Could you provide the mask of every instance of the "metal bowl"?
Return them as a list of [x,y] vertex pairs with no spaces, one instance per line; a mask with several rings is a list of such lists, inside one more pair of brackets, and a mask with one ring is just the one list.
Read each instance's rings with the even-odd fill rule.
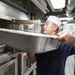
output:
[[58,36],[48,35],[36,33],[31,33],[22,31],[14,30],[4,29],[0,29],[0,42],[2,42],[8,45],[9,46],[19,49],[20,51],[29,52],[37,53],[41,53],[54,50],[58,48],[59,44],[59,41],[57,40]]

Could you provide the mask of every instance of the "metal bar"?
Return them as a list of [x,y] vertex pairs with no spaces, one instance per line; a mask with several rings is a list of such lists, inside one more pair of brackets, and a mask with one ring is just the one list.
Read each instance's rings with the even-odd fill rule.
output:
[[17,60],[19,59],[16,59],[15,64],[15,75],[18,75],[18,61]]
[[36,23],[40,24],[40,20],[20,20],[12,19],[12,23],[17,24],[38,24]]
[[28,70],[24,75],[29,75],[36,67],[36,61]]
[[[21,56],[21,75],[24,75],[24,63],[25,65],[24,61],[25,58],[24,58],[26,55],[26,53],[22,53]],[[25,67],[26,67],[27,66],[25,66]]]
[[13,17],[11,17],[4,15],[0,15],[0,19],[10,21],[12,21]]
[[7,53],[5,54],[4,52],[4,54],[0,56],[0,64],[4,62],[6,62],[15,57],[16,57],[16,52],[15,54],[11,54]]
[[[37,25],[41,25],[42,24],[40,20],[20,20],[14,19],[11,17],[6,16],[2,15],[0,15],[0,19],[3,20],[6,20],[7,21],[7,25],[8,24],[14,25],[12,24],[19,25],[23,24],[26,25],[31,25],[32,24]],[[5,21],[3,21],[3,22],[4,22]]]

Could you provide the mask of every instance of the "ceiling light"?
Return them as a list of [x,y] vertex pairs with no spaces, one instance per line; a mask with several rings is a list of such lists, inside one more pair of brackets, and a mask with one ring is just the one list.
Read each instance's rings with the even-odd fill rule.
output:
[[50,2],[51,2],[54,9],[61,9],[65,7],[65,0],[50,0]]

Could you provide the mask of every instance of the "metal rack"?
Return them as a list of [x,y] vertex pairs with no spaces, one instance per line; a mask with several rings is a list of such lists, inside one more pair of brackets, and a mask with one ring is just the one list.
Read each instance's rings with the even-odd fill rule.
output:
[[6,63],[2,65],[0,65],[0,75],[5,75],[5,72],[10,70],[9,68],[10,64],[11,66],[14,62],[15,66],[15,70],[14,68],[15,72],[15,75],[18,75],[17,62],[18,64],[17,59],[18,58],[15,58]]
[[33,64],[32,65],[24,75],[29,75],[33,70],[33,75],[36,75],[36,62]]
[[31,74],[31,71],[33,75],[36,75],[36,63],[33,64],[32,65],[26,57],[27,54],[25,53],[20,53],[19,57],[18,58],[19,62],[18,60],[18,74],[21,75],[27,75]]

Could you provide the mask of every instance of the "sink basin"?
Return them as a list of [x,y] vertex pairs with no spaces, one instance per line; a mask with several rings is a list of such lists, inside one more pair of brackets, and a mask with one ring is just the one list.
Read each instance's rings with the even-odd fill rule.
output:
[[27,32],[16,30],[4,29],[0,29],[0,42],[4,43],[9,46],[16,48],[21,51],[27,52],[40,53],[41,53],[54,50],[58,48],[59,46],[59,41],[57,40],[58,36],[51,35],[47,35],[38,33],[33,33]]

